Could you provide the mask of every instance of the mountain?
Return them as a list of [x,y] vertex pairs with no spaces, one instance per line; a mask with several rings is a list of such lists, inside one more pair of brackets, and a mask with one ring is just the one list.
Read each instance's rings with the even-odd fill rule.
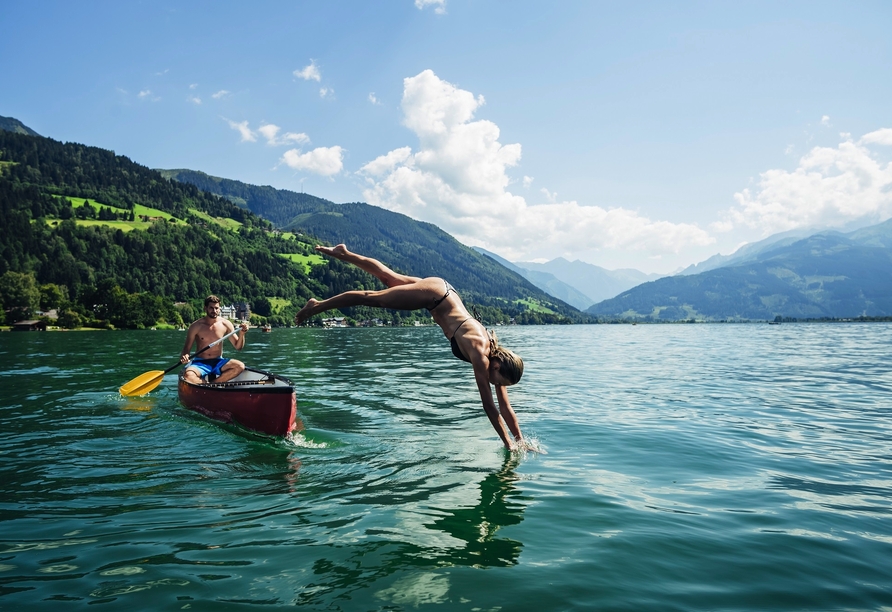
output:
[[345,243],[353,250],[378,259],[403,272],[419,277],[444,276],[464,295],[483,307],[510,309],[506,302],[516,303],[530,300],[533,310],[543,307],[543,314],[556,313],[558,319],[581,322],[590,320],[573,306],[547,293],[516,272],[463,245],[435,225],[414,220],[404,215],[363,203],[336,204],[324,199],[306,194],[252,185],[188,170],[161,170],[162,175],[209,190],[271,221],[284,231],[313,235],[332,244]]
[[892,316],[892,219],[883,223],[848,233],[824,232],[784,245],[777,244],[743,263],[729,265],[697,274],[668,277],[638,286],[617,297],[592,306],[586,312],[600,317],[657,320],[761,320],[781,318],[839,318]]
[[533,284],[547,293],[581,310],[587,308],[595,303],[592,299],[568,284],[563,282],[550,273],[526,269],[503,258],[498,255],[480,247],[472,247],[478,252],[490,258],[527,279]]
[[815,230],[799,229],[775,234],[755,243],[746,244],[730,255],[717,254],[702,262],[689,266],[676,274],[680,275],[692,275],[729,265],[732,265],[754,260],[770,250],[788,245],[819,232]]
[[[111,321],[116,326],[149,326],[155,319],[139,314],[150,311],[170,322],[173,301],[201,304],[202,297],[215,292],[226,301],[248,301],[284,325],[309,297],[330,295],[349,289],[381,289],[379,282],[351,265],[314,254],[313,244],[346,240],[354,246],[413,275],[443,274],[462,292],[468,306],[478,307],[488,324],[513,318],[519,323],[554,323],[592,320],[588,316],[542,292],[520,276],[469,249],[438,228],[364,204],[335,205],[320,198],[241,184],[246,203],[240,206],[186,182],[173,181],[112,151],[4,130],[0,132],[0,276],[2,288],[15,286],[32,295],[45,288],[77,319]],[[282,213],[296,233],[279,231],[268,221],[245,208],[256,202],[289,210]],[[396,323],[414,320],[417,314],[374,311],[376,316]],[[355,318],[372,318],[370,308],[345,309],[345,314]],[[0,300],[6,308],[12,298],[1,290]],[[228,197],[230,184],[220,180]]]
[[572,262],[562,258],[558,258],[545,263],[519,262],[516,265],[528,270],[551,274],[560,281],[569,285],[585,295],[594,303],[611,298],[639,284],[661,278],[660,274],[648,274],[632,269],[609,270],[577,260]]
[[33,136],[39,136],[39,134],[26,126],[20,121],[17,119],[9,117],[4,117],[0,116],[0,131],[5,131],[19,134],[23,134]]
[[166,178],[193,185],[204,191],[220,196],[268,220],[280,228],[287,226],[296,215],[311,211],[326,210],[335,203],[309,194],[276,189],[270,186],[257,186],[234,180],[212,176],[202,172],[186,169],[166,170],[160,169],[159,173]]

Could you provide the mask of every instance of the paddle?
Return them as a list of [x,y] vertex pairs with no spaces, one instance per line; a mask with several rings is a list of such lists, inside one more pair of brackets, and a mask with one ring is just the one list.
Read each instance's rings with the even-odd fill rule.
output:
[[[141,396],[151,391],[160,384],[165,374],[182,365],[182,363],[178,363],[164,371],[153,371],[147,372],[135,378],[121,386],[119,390],[120,394],[124,396]],[[234,330],[195,353],[192,358],[197,356],[212,347],[222,342],[226,339],[240,331],[240,327]]]

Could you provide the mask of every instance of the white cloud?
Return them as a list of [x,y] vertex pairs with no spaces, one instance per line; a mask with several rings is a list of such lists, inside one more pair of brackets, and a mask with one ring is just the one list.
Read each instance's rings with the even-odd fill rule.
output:
[[439,15],[446,14],[446,0],[415,0],[415,5],[419,10],[423,10],[426,6],[434,6],[435,13]]
[[369,93],[368,98],[369,102],[375,105],[379,105],[381,104],[379,100],[376,97],[374,92],[370,92],[372,93]]
[[821,119],[820,123],[825,126],[829,126],[830,124],[830,117],[827,115],[823,115]]
[[325,176],[332,176],[339,173],[343,168],[343,149],[339,146],[332,147],[320,147],[306,153],[302,153],[297,149],[287,150],[280,161],[293,169],[306,171]]
[[523,179],[523,186],[526,190],[527,189],[531,186],[534,180],[534,178],[529,176],[524,176]]
[[190,96],[187,96],[187,101],[191,102],[197,105],[201,105],[202,101],[200,97],[196,96]]
[[762,173],[755,190],[745,189],[735,194],[736,207],[729,210],[725,221],[760,229],[765,235],[801,227],[824,226],[838,226],[860,218],[867,218],[880,221],[892,216],[892,163],[883,163],[877,160],[867,145],[892,145],[892,129],[884,128],[865,135],[857,142],[847,138],[836,147],[815,147],[799,160],[798,167],[792,171],[773,169]]
[[411,147],[402,147],[377,158],[363,166],[360,170],[360,173],[373,176],[380,176],[386,173],[391,172],[398,166],[405,163],[411,164]]
[[158,101],[162,98],[154,95],[149,89],[139,91],[138,98],[140,99],[154,101],[152,102]]
[[[609,248],[640,249],[655,255],[680,251],[687,246],[709,244],[714,241],[705,231],[694,225],[651,220],[633,211],[581,205],[574,201],[533,204],[507,190],[510,181],[507,171],[521,159],[521,144],[500,144],[500,129],[490,121],[473,119],[475,113],[485,100],[438,78],[430,69],[413,77],[404,79],[403,110],[405,123],[419,138],[418,152],[404,146],[379,157],[360,169],[369,183],[364,195],[369,202],[438,225],[464,242],[492,249],[507,257],[529,257],[532,253],[551,254]],[[524,185],[529,186],[533,178],[525,177]]]
[[192,90],[196,89],[198,86],[197,82],[192,84],[190,84],[189,89]]
[[294,76],[306,80],[314,80],[321,83],[321,72],[313,59],[310,64],[301,70],[296,70],[293,72]]
[[256,133],[249,129],[247,120],[242,122],[237,122],[224,118],[232,129],[236,130],[240,133],[242,142],[256,142]]
[[215,99],[220,99],[229,95],[230,93],[229,91],[224,89],[217,92],[213,94],[212,95],[211,97]]
[[293,144],[304,144],[310,141],[309,137],[303,133],[297,133],[289,132],[279,135],[280,127],[273,124],[264,124],[259,127],[257,131],[266,138],[268,145],[275,146]]
[[333,97],[334,93],[334,90],[330,88],[326,87],[322,87],[319,91],[319,94],[321,98],[328,98]]
[[859,141],[860,144],[876,144],[888,146],[892,146],[892,128],[882,128],[884,129],[877,130],[864,135]]

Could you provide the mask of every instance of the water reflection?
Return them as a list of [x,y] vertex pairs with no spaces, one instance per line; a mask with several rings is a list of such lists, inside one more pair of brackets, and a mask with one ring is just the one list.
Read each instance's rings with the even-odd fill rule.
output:
[[498,535],[499,530],[506,526],[519,524],[523,518],[523,512],[528,499],[519,492],[515,485],[518,479],[515,471],[521,457],[513,453],[505,462],[500,470],[487,476],[480,484],[480,502],[472,508],[447,510],[440,508],[446,515],[425,526],[444,532],[465,544],[459,549],[454,548],[434,554],[434,558],[455,565],[468,565],[476,567],[503,567],[516,565],[523,545],[520,541]]
[[[356,543],[347,548],[336,546],[327,547],[327,554],[312,563],[313,578],[297,592],[295,603],[302,606],[321,605],[331,596],[336,600],[352,600],[360,592],[395,574],[410,571],[409,577],[398,579],[392,587],[376,591],[373,596],[399,604],[440,603],[445,600],[449,585],[449,578],[434,572],[438,568],[465,566],[479,568],[512,566],[517,564],[523,547],[522,542],[498,534],[503,527],[520,524],[529,499],[518,490],[516,469],[521,460],[519,455],[508,456],[499,470],[486,476],[479,484],[480,500],[475,506],[467,508],[428,507],[441,516],[424,527],[450,535],[458,544],[454,546],[422,546],[406,542],[379,540]],[[420,574],[411,573],[412,569],[425,571]]]

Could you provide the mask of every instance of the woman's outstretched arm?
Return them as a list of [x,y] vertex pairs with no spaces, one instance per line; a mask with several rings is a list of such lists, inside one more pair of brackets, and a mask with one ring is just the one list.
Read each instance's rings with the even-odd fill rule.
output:
[[505,423],[502,419],[493,399],[489,381],[487,363],[481,358],[471,363],[473,364],[475,378],[484,410],[493,427],[507,449],[512,450],[513,446],[508,435]]
[[508,428],[514,436],[516,442],[522,442],[523,438],[517,417],[510,404],[507,387],[500,385],[494,385],[499,407],[499,411],[505,422]]

